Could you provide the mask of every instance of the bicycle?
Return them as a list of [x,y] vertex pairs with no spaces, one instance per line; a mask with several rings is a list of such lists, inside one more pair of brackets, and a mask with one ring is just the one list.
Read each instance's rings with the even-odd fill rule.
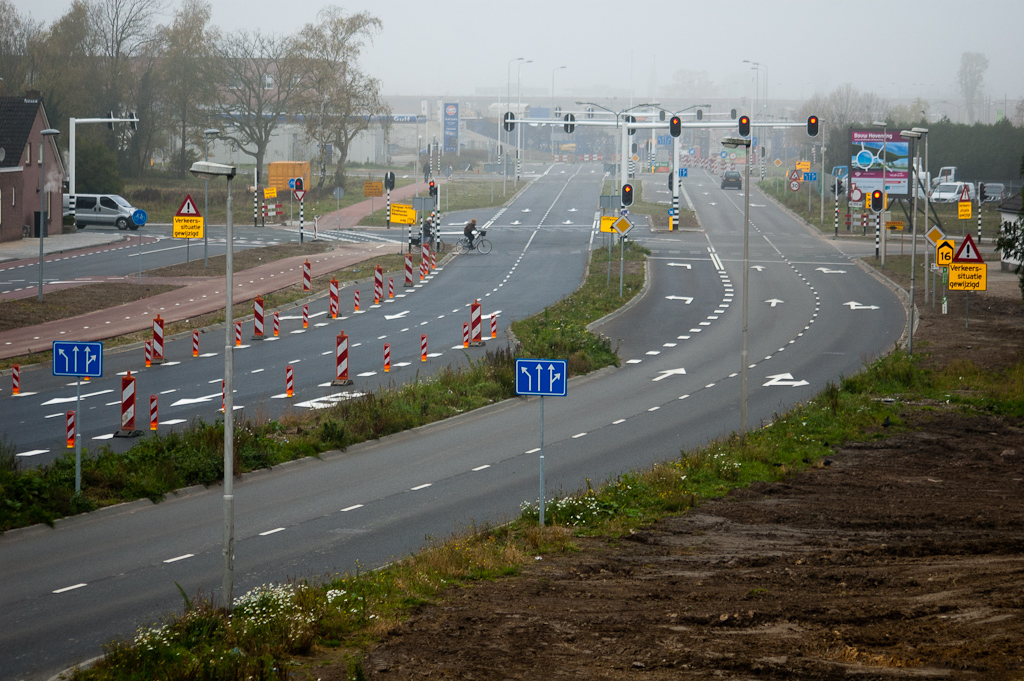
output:
[[481,253],[486,254],[490,252],[492,248],[491,242],[483,238],[486,234],[486,230],[481,230],[472,248],[470,248],[468,237],[463,237],[456,242],[455,248],[457,253],[464,254],[471,250],[477,250]]

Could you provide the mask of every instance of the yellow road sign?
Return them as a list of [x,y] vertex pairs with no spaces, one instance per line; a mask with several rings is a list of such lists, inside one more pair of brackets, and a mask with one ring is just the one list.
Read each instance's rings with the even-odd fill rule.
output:
[[889,230],[898,231],[904,231],[904,222],[902,221],[891,220],[886,222],[886,225]]
[[624,216],[618,218],[613,222],[612,227],[614,231],[624,236],[633,226],[631,222]]
[[173,216],[173,238],[202,238],[204,233],[204,219],[200,216]]
[[391,207],[390,221],[399,224],[415,224],[416,220],[416,212],[411,205],[403,204],[392,204]]
[[944,239],[946,235],[941,229],[936,226],[932,226],[925,235],[927,239],[937,246],[939,242]]
[[936,250],[935,263],[939,266],[948,266],[952,264],[955,251],[955,244],[953,240],[949,239],[940,239],[936,245]]
[[381,181],[365,181],[363,190],[364,192],[364,197],[382,197],[384,192],[383,182]]
[[969,201],[958,201],[958,219],[972,219],[972,203]]
[[950,290],[977,291],[987,291],[987,263],[950,263],[949,268],[949,280],[948,285]]
[[272,199],[277,198],[277,187],[267,187],[263,189],[264,199]]
[[619,217],[617,216],[611,215],[613,216],[601,216],[600,232],[609,233],[615,233],[615,228],[614,230],[613,225]]
[[795,165],[796,169],[805,172],[811,172],[811,163],[808,161],[798,161]]

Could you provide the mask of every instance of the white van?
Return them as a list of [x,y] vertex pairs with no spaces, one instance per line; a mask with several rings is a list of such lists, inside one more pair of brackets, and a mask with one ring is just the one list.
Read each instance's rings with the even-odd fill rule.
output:
[[963,192],[964,185],[967,187],[969,199],[973,201],[975,197],[975,189],[973,183],[955,182],[945,182],[937,185],[933,191],[931,197],[931,201],[935,203],[953,203],[959,201]]
[[71,198],[69,194],[64,194],[64,215],[74,214],[76,227],[81,230],[90,224],[115,226],[120,230],[137,230],[138,226],[132,221],[132,215],[137,209],[121,196],[115,195],[93,194],[75,194],[74,210],[71,209]]

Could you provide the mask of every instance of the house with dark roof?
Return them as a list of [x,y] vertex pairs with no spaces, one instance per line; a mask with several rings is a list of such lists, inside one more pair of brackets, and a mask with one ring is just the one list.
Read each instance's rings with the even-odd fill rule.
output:
[[[0,241],[12,241],[37,234],[35,229],[36,217],[45,202],[47,215],[45,235],[49,230],[59,234],[62,222],[62,196],[65,167],[54,138],[42,136],[41,132],[50,127],[41,96],[38,92],[29,91],[24,96],[0,97]],[[42,177],[44,165],[46,174],[45,183]]]

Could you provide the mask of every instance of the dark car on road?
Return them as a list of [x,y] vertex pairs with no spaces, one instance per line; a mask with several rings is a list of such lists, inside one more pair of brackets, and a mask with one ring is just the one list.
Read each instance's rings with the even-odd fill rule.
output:
[[742,189],[742,179],[740,173],[737,171],[726,171],[723,175],[720,188],[725,189],[729,188]]

